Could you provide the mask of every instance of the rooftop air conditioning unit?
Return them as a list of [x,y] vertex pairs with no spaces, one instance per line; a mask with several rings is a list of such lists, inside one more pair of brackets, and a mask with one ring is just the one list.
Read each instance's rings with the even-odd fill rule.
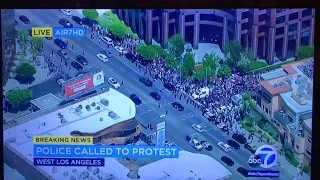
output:
[[95,102],[91,102],[93,103],[90,105],[94,107],[96,104]]
[[101,109],[100,106],[97,106],[96,109],[99,110]]
[[101,102],[104,106],[108,106],[109,105],[109,101],[106,99],[104,98],[100,100],[100,104]]

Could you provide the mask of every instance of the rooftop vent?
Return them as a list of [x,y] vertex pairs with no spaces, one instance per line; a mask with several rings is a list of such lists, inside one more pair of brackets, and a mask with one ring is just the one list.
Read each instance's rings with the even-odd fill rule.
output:
[[106,99],[104,98],[100,100],[100,103],[104,105],[104,106],[108,106],[109,105],[109,101]]

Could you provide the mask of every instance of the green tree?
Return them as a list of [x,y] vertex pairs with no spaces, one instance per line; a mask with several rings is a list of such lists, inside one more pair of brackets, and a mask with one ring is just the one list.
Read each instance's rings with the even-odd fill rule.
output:
[[203,80],[206,76],[206,68],[202,65],[200,65],[197,69],[193,75],[194,78],[199,80]]
[[175,58],[172,54],[166,54],[165,61],[167,67],[170,68],[176,69],[179,65],[180,64]]
[[99,15],[96,9],[83,9],[82,12],[84,16],[88,18],[93,20],[97,20]]
[[313,47],[309,46],[300,46],[297,52],[296,51],[296,55],[295,55],[297,60],[309,58],[314,56],[314,51]]
[[119,21],[118,22],[114,22],[109,25],[108,27],[108,31],[113,35],[117,37],[122,38],[127,34],[127,28],[125,24],[123,22]]
[[25,29],[18,32],[19,39],[22,40],[20,42],[26,43],[26,42],[28,39],[29,35],[29,31]]
[[243,73],[248,71],[249,69],[250,64],[251,62],[250,58],[248,54],[244,52],[243,52],[241,53],[240,54],[240,58],[237,62],[237,64],[236,68],[238,71]]
[[185,42],[183,38],[180,34],[176,34],[174,35],[170,38],[169,39],[167,43],[167,47],[170,54],[172,54],[175,58],[179,58],[180,59],[185,49],[184,46],[185,46]]
[[99,17],[97,21],[100,26],[105,28],[108,27],[108,26],[110,23],[107,18],[108,17],[102,16],[104,17]]
[[154,48],[150,46],[144,45],[140,46],[137,50],[137,51],[144,59],[148,60],[152,60],[156,58],[156,52]]
[[231,73],[231,69],[228,65],[222,64],[218,70],[217,74],[218,72],[218,77],[227,78],[225,77],[231,76],[232,72]]
[[22,63],[19,67],[18,65],[15,71],[17,74],[17,76],[22,77],[32,77],[36,72],[36,70],[34,66],[28,63]]
[[240,55],[244,50],[239,41],[229,41],[228,43],[223,46],[223,50],[225,54],[226,63],[232,68],[236,68],[237,66],[237,62],[240,61],[241,56]]
[[155,45],[150,45],[156,52],[156,54],[160,57],[166,57],[167,53],[161,46]]
[[186,77],[187,76],[191,76],[195,66],[195,58],[193,54],[191,53],[186,53],[184,56],[184,58],[182,66],[182,76]]
[[212,77],[215,73],[217,68],[217,62],[218,62],[220,58],[214,53],[209,53],[211,54],[206,53],[203,61],[202,64],[206,74],[204,74],[208,77]]
[[6,97],[7,97],[9,103],[13,105],[15,107],[17,107],[24,104],[29,103],[32,99],[33,95],[31,90],[29,89],[16,89],[18,90],[13,90],[7,93]]
[[43,46],[43,42],[41,38],[36,37],[32,37],[30,42],[31,44],[31,49],[30,49],[33,56],[34,57],[39,55],[40,54],[39,49],[41,49]]

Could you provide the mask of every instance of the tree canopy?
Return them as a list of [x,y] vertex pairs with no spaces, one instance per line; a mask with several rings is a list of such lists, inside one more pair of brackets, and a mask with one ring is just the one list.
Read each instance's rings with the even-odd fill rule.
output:
[[150,45],[156,52],[156,54],[160,57],[166,57],[167,53],[161,46],[155,45]]
[[176,34],[169,38],[169,39],[167,43],[167,48],[170,54],[172,54],[175,58],[179,58],[180,59],[185,49],[184,46],[185,46],[185,42],[183,38],[180,34]]
[[226,78],[227,77],[231,75],[232,74],[231,69],[228,65],[222,64],[224,65],[219,66],[221,67],[219,68],[217,74],[218,72],[218,77]]
[[18,32],[18,34],[19,38],[24,42],[28,39],[29,33],[29,31],[25,29],[24,29]]
[[97,20],[99,15],[96,9],[83,9],[82,12],[84,16],[92,20]]
[[193,54],[191,53],[187,53],[184,55],[182,67],[181,69],[182,71],[182,76],[190,76],[194,73],[193,72],[195,65],[195,58]]
[[43,42],[41,38],[37,37],[32,37],[30,42],[31,44],[31,49],[30,49],[32,54],[35,56],[38,56],[40,54],[39,49],[41,49],[43,46]]
[[9,103],[15,106],[17,106],[28,103],[32,100],[32,95],[33,97],[32,91],[29,89],[16,89],[18,90],[13,90],[7,93],[6,97],[7,97]]
[[203,67],[205,68],[207,72],[206,72],[208,77],[212,77],[215,73],[217,68],[217,62],[218,62],[220,58],[214,53],[207,54],[206,52],[206,54],[203,61],[202,62]]
[[151,60],[156,59],[156,53],[155,49],[151,46],[145,45],[143,45],[137,48],[137,52],[145,59],[147,60]]
[[167,55],[166,53],[165,62],[167,67],[170,68],[177,68],[179,66],[180,62],[177,61],[173,55],[168,53]]
[[314,51],[313,47],[309,46],[300,46],[297,52],[296,51],[296,55],[295,55],[297,60],[309,58],[314,56]]
[[237,67],[236,67],[238,71],[243,73],[248,71],[249,69],[250,64],[251,62],[250,58],[247,53],[242,52],[241,54],[240,52],[240,58],[238,62],[237,63]]
[[229,41],[228,43],[223,46],[223,50],[225,54],[226,63],[232,68],[236,68],[237,66],[237,62],[240,61],[241,56],[240,55],[244,50],[239,41]]
[[18,65],[16,69],[15,70],[15,71],[19,77],[29,77],[33,76],[36,72],[36,70],[34,66],[28,63],[22,63],[19,67]]

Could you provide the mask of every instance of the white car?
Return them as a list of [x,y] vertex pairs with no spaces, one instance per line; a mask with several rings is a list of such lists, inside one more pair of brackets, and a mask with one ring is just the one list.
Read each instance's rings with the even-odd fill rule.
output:
[[200,133],[204,132],[204,130],[202,126],[198,124],[192,124],[192,128],[196,130],[196,131]]
[[66,15],[69,16],[73,15],[72,14],[70,10],[68,9],[61,9],[61,12]]
[[178,146],[174,143],[169,141],[165,141],[164,147],[165,146]]
[[63,86],[61,85],[65,82],[64,79],[59,79],[56,81],[59,86]]
[[102,40],[103,41],[107,44],[112,45],[113,45],[113,42],[111,38],[107,37],[103,37]]
[[114,78],[110,78],[109,77],[108,82],[113,88],[117,89],[121,86],[120,85]]
[[98,59],[99,59],[103,62],[108,62],[108,57],[106,55],[102,54],[97,54]]
[[232,151],[230,150],[233,148],[230,148],[232,147],[227,144],[222,142],[219,142],[218,144],[218,148],[219,147],[226,152]]
[[203,147],[197,139],[194,138],[189,141],[187,141],[189,145],[191,145],[195,150],[199,151],[203,149]]
[[220,123],[218,125],[217,123],[217,127],[221,130],[223,130],[228,126],[224,123]]
[[119,52],[120,53],[126,54],[127,52],[124,48],[119,46],[115,46],[115,50]]

